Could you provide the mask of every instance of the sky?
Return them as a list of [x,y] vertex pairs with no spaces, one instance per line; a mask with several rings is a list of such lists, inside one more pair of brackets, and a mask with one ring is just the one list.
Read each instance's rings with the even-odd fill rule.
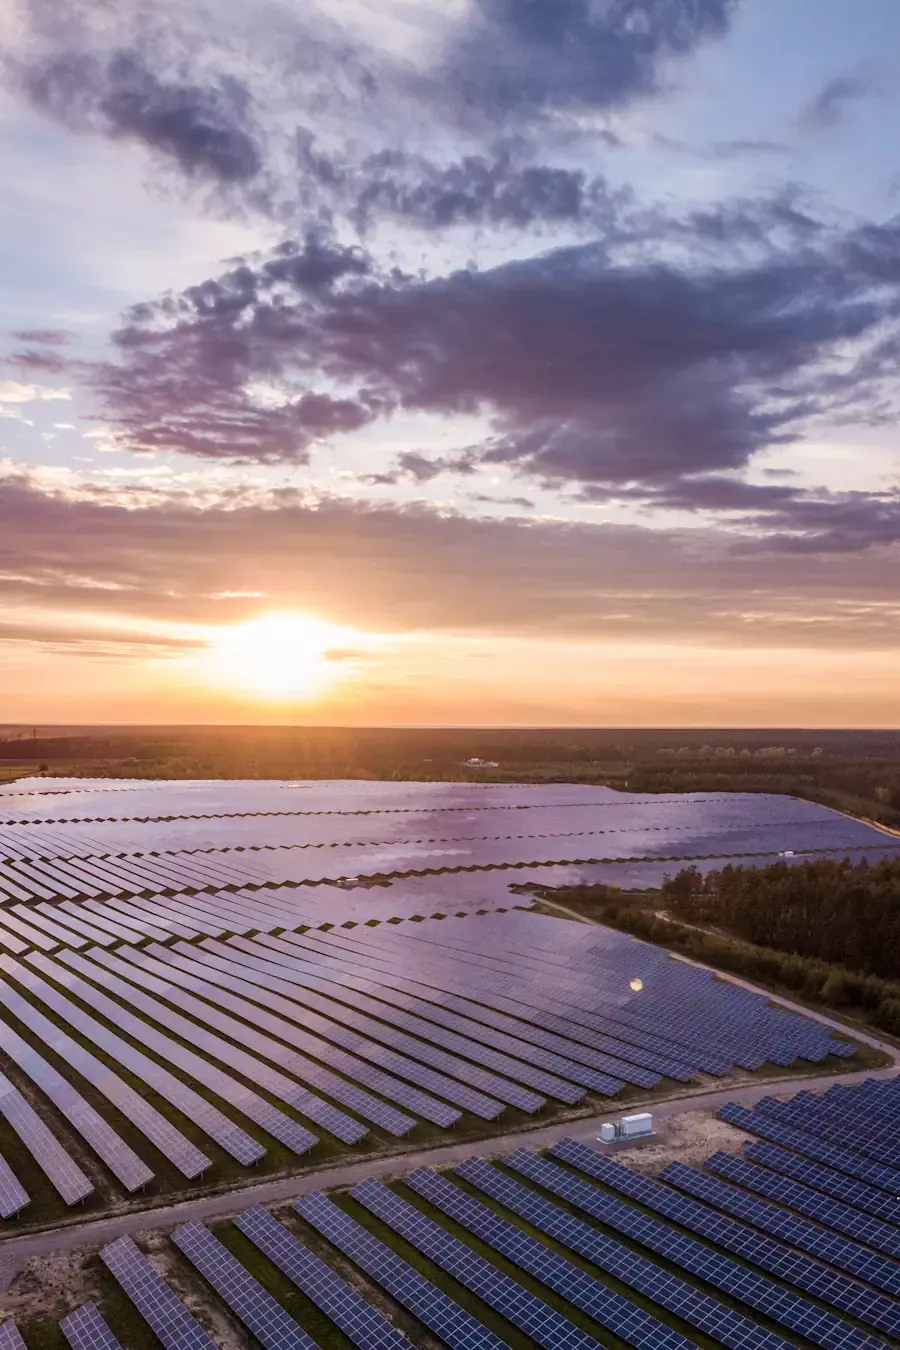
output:
[[900,6],[893,0],[453,0],[153,0],[5,0],[0,15],[0,709],[3,722],[811,726],[900,726],[898,403],[900,288]]

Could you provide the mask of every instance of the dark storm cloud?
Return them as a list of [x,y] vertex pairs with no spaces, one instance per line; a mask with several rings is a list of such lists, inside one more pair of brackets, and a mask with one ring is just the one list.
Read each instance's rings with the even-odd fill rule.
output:
[[522,229],[542,225],[588,225],[595,229],[610,230],[617,224],[619,212],[633,200],[627,190],[612,190],[603,177],[587,175],[584,171],[535,163],[522,163],[515,151],[500,147],[488,155],[469,155],[444,165],[399,152],[385,152],[367,159],[355,173],[345,173],[341,180],[349,189],[348,216],[363,234],[379,220],[389,216],[430,231],[461,225],[490,225]]
[[818,92],[801,110],[797,118],[797,123],[801,130],[814,133],[830,130],[841,122],[849,104],[874,92],[877,80],[870,69],[829,79]]
[[703,41],[724,36],[736,9],[736,0],[474,0],[470,17],[465,18],[445,58],[448,95],[464,115],[484,113],[509,118],[534,116],[555,110],[609,110],[658,92],[665,63],[693,52]]
[[[137,306],[116,338],[122,359],[99,372],[98,385],[125,435],[136,445],[271,463],[303,459],[312,440],[359,427],[398,410],[488,417],[493,434],[457,461],[504,464],[547,481],[602,484],[655,483],[744,467],[757,450],[794,437],[809,418],[874,397],[896,369],[896,353],[884,330],[895,325],[900,291],[900,227],[896,226],[772,250],[761,261],[727,266],[709,259],[679,267],[650,262],[614,263],[601,245],[572,246],[482,272],[467,270],[432,279],[379,270],[361,252],[313,236],[265,261],[244,262],[222,276],[153,305]],[[289,391],[282,405],[269,406],[252,392],[260,380]]]
[[35,106],[71,128],[102,131],[113,137],[132,137],[172,160],[190,177],[202,176],[228,184],[252,179],[262,170],[263,156],[259,130],[252,125],[252,97],[246,86],[232,76],[221,76],[215,83],[197,84],[175,72],[162,77],[137,50],[115,52],[105,59],[84,52],[65,52],[19,68],[21,86]]
[[107,615],[112,605],[120,619],[189,623],[232,622],[258,611],[259,593],[269,605],[326,611],[332,619],[374,631],[446,630],[505,635],[717,641],[730,637],[746,642],[856,647],[896,645],[896,545],[839,553],[793,551],[793,543],[754,541],[750,532],[728,536],[701,529],[682,532],[537,520],[478,520],[414,506],[396,510],[326,497],[313,504],[285,490],[258,504],[229,497],[200,509],[185,496],[159,500],[137,490],[97,491],[93,500],[70,500],[46,493],[22,476],[0,479],[0,592],[8,603],[30,606],[20,622],[42,625],[33,613],[46,607],[48,635],[58,636],[58,609],[68,603],[81,614]]

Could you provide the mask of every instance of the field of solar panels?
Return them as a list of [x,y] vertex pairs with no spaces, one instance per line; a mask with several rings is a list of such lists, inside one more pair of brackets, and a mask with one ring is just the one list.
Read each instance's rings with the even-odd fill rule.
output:
[[601,788],[347,782],[150,782],[38,779],[0,788],[0,1214],[8,1227],[160,1201],[176,1193],[258,1179],[260,1174],[326,1166],[345,1157],[496,1134],[768,1068],[841,1064],[855,1054],[852,1042],[624,935],[528,913],[532,896],[509,889],[638,867],[668,871],[671,859],[890,851],[891,838],[808,802],[760,796],[630,798]]
[[563,1140],[544,1153],[522,1147],[493,1162],[474,1156],[443,1172],[421,1166],[388,1183],[372,1178],[330,1193],[310,1187],[293,1203],[273,1209],[250,1203],[228,1220],[206,1223],[191,1218],[164,1232],[122,1235],[42,1270],[44,1278],[3,1299],[0,1347],[19,1348],[227,1350],[231,1347],[357,1347],[362,1350],[449,1346],[456,1350],[623,1347],[657,1350],[728,1347],[732,1350],[884,1350],[900,1341],[900,1232],[896,1198],[900,1183],[900,1091],[896,1082],[869,1081],[860,1087],[760,1101],[754,1110],[727,1104],[718,1114],[733,1127],[729,1150],[713,1152],[698,1168],[673,1160],[659,1170],[642,1166],[639,1150],[613,1156],[574,1140]]

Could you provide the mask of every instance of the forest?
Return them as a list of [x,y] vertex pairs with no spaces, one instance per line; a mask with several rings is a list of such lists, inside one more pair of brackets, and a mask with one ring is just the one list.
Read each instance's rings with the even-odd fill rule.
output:
[[890,858],[875,863],[828,860],[807,861],[800,865],[775,863],[758,869],[732,865],[703,876],[694,868],[685,869],[663,884],[666,910],[683,921],[710,927],[761,946],[842,965],[848,969],[889,979],[900,979],[900,859]]

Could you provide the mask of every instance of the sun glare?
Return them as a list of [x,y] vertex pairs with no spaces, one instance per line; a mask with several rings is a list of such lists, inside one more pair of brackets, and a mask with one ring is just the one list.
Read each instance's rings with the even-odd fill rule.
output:
[[265,615],[221,632],[210,651],[210,678],[215,683],[269,699],[309,698],[325,692],[338,678],[350,645],[354,646],[360,635],[310,616],[299,614],[284,613]]

